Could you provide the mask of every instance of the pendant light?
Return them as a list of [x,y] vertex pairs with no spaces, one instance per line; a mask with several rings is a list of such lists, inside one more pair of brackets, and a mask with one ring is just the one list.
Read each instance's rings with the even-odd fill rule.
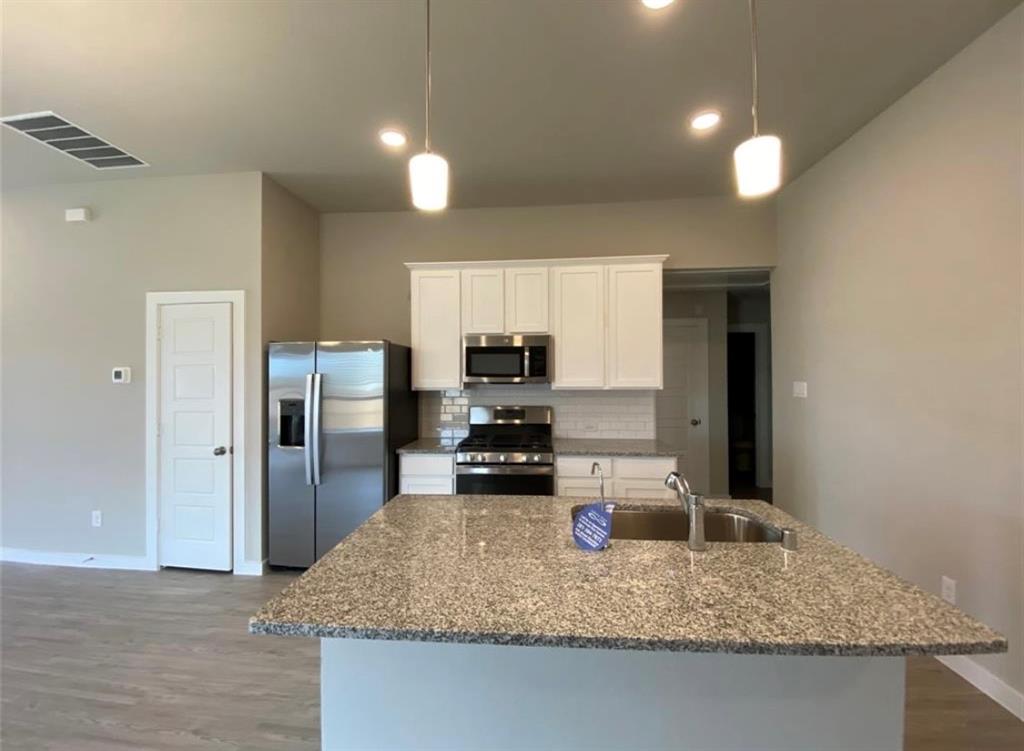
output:
[[759,135],[758,120],[757,24],[755,0],[749,0],[752,66],[752,103],[753,137],[740,144],[734,151],[734,160],[737,182],[738,192],[741,197],[757,197],[766,195],[776,190],[781,185],[781,140],[775,135]]
[[422,211],[438,211],[446,208],[448,199],[448,177],[449,173],[448,162],[441,156],[431,152],[430,139],[431,76],[430,0],[426,0],[426,48],[425,71],[425,151],[410,158],[409,166],[409,178],[413,205]]

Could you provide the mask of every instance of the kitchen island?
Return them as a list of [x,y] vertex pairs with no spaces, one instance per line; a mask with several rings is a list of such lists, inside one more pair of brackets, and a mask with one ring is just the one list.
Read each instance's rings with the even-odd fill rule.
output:
[[[709,501],[709,509],[725,507],[798,531],[799,550],[791,553],[774,543],[709,543],[707,551],[692,554],[683,541],[614,540],[605,552],[578,551],[571,539],[571,513],[579,498],[476,496],[398,496],[250,619],[251,632],[322,638],[322,732],[324,749],[373,748],[516,749],[533,748],[900,749],[902,742],[904,660],[906,655],[999,652],[1008,648],[1003,637],[943,601],[885,571],[772,506],[755,501]],[[652,500],[641,505],[673,507],[671,502]]]

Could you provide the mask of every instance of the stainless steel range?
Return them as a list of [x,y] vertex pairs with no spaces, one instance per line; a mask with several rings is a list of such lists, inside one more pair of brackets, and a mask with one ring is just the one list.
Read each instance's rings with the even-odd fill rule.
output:
[[481,406],[470,408],[470,422],[469,435],[459,443],[456,456],[456,492],[461,494],[528,495],[554,495],[554,458],[552,444],[552,408],[542,406]]

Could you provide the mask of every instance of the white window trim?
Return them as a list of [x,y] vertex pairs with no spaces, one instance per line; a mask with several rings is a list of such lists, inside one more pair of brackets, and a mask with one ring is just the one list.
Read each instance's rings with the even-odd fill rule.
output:
[[232,304],[232,438],[233,460],[232,493],[232,560],[235,573],[251,573],[246,569],[245,552],[246,526],[246,461],[245,432],[246,428],[245,375],[245,292],[241,290],[225,291],[146,292],[146,440],[145,462],[146,508],[146,568],[156,571],[159,567],[159,511],[158,506],[159,474],[157,420],[159,413],[159,349],[158,340],[159,309],[161,305],[213,303],[227,302]]

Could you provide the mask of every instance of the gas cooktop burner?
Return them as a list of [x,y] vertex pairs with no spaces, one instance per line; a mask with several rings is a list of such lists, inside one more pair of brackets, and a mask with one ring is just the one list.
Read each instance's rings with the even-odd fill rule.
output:
[[456,463],[464,465],[525,465],[544,466],[553,464],[553,453],[551,437],[551,409],[547,407],[473,407],[470,411],[470,434],[457,446]]

